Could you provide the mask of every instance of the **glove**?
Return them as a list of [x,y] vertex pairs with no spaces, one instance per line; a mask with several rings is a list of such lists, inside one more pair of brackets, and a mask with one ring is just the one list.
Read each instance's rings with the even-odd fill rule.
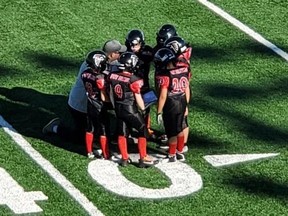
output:
[[162,125],[163,127],[163,118],[162,113],[157,113],[157,121],[158,125]]

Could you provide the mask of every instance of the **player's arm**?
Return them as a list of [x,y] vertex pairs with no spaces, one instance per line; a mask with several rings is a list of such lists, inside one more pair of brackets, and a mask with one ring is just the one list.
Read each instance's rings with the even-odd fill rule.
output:
[[159,90],[159,96],[157,110],[157,114],[159,114],[163,112],[163,108],[165,104],[167,98],[169,83],[169,77],[167,76],[158,76],[156,77],[157,81],[157,85]]
[[143,99],[141,93],[141,89],[144,84],[143,79],[136,79],[136,81],[135,81],[130,84],[130,88],[133,93],[137,104],[139,108],[143,111],[145,110],[145,107]]
[[100,77],[100,78],[96,80],[96,83],[97,87],[100,91],[101,100],[104,102],[110,102],[110,100],[106,92],[105,81],[103,77]]
[[140,110],[144,111],[145,109],[145,107],[143,99],[141,94],[139,93],[134,93],[134,96],[137,104],[140,109]]
[[163,108],[165,104],[167,97],[168,89],[166,88],[162,88],[164,87],[160,88],[160,93],[158,101],[157,112],[157,114],[159,114],[163,112]]
[[101,90],[101,100],[105,102],[110,102],[110,99],[108,95],[107,94],[106,90]]
[[185,88],[185,92],[187,104],[188,104],[192,95],[191,96],[190,85],[189,85]]

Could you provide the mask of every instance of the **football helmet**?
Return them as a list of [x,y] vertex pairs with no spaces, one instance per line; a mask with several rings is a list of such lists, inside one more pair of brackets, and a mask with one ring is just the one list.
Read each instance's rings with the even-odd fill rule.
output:
[[154,60],[155,64],[163,66],[165,66],[170,62],[176,59],[176,57],[174,53],[171,49],[167,48],[163,47],[165,48],[161,48],[155,53],[154,58]]
[[175,54],[176,55],[178,55],[182,53],[187,49],[187,45],[183,38],[182,38],[178,36],[175,36],[171,37],[164,42],[164,47],[171,49]]
[[176,29],[173,25],[170,24],[166,24],[162,26],[161,27],[157,33],[156,32],[157,37],[156,38],[157,44],[162,45],[164,45],[164,42],[171,37],[176,36],[178,36]]
[[94,69],[95,69],[99,72],[103,72],[106,68],[107,58],[106,54],[102,51],[100,50],[96,50],[92,51],[87,54],[86,61],[87,64]]
[[119,58],[119,64],[118,66],[119,70],[125,71],[133,73],[136,72],[137,68],[138,68],[139,58],[132,52],[125,52],[121,54]]
[[126,37],[125,45],[128,47],[130,47],[134,45],[140,44],[142,48],[145,44],[144,34],[141,30],[135,29],[134,29],[130,31],[129,32]]

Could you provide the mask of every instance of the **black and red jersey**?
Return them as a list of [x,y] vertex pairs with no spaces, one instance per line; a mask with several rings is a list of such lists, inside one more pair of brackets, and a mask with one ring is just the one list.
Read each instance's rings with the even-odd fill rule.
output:
[[105,88],[105,83],[104,74],[98,73],[91,68],[87,68],[86,70],[82,72],[81,76],[86,92],[89,101],[94,102],[92,101],[97,101],[97,102],[101,101],[101,90],[104,90]]
[[159,70],[156,79],[157,85],[157,89],[166,88],[168,89],[168,97],[176,96],[177,95],[181,95],[185,93],[185,89],[189,86],[189,78],[190,74],[189,69],[188,67],[182,67],[176,66],[170,69],[162,69],[160,72]]
[[149,80],[149,75],[151,62],[153,61],[153,49],[152,47],[148,45],[144,45],[140,50],[139,52],[135,53],[139,59],[138,67],[139,65],[139,67],[137,71],[137,76],[138,76],[143,79],[144,83],[143,88],[142,86],[141,92],[145,92],[150,89]]
[[125,72],[114,73],[110,73],[108,77],[108,81],[112,90],[115,104],[120,103],[120,104],[131,105],[135,104],[134,92],[135,93],[140,93],[144,83],[142,78],[135,75],[131,73],[127,72],[123,71]]
[[187,67],[189,70],[189,80],[192,76],[192,73],[190,65],[190,63],[192,55],[192,47],[188,47],[185,51],[178,56],[176,60],[176,67]]

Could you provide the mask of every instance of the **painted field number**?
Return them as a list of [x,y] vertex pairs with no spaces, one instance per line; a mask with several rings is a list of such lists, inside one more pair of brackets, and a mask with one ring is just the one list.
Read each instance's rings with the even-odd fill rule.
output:
[[42,209],[37,205],[35,201],[38,200],[46,200],[49,198],[40,191],[37,191],[25,192],[23,188],[19,185],[17,181],[15,181],[11,175],[4,169],[0,167],[0,205],[6,205],[16,214],[35,213],[42,212]]
[[[202,188],[203,184],[201,176],[191,167],[184,163],[179,162],[169,163],[160,163],[155,166],[158,169],[168,177],[171,183],[168,187],[160,189],[154,189],[142,187],[132,182],[122,175],[119,169],[119,165],[114,162],[106,160],[94,160],[89,163],[88,170],[89,173],[94,180],[108,190],[121,196],[133,198],[159,199],[168,198],[174,198],[188,195],[194,193],[198,191]],[[135,156],[134,154],[130,154],[129,157]]]

